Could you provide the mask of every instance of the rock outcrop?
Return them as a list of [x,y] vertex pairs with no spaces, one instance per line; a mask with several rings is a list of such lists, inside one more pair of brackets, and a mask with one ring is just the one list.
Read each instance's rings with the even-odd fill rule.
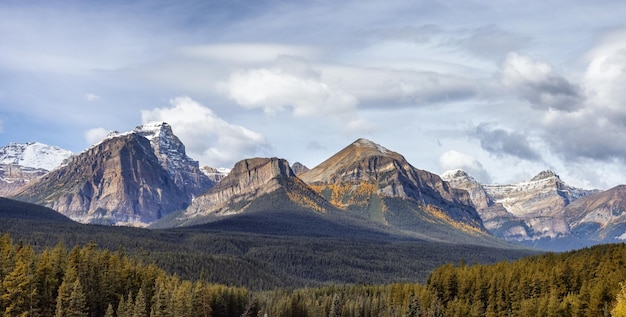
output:
[[176,225],[198,224],[211,221],[220,217],[250,212],[286,210],[303,210],[324,213],[333,207],[298,178],[291,169],[286,160],[277,158],[252,158],[238,162],[228,175],[206,193],[195,198],[189,207],[174,221]]

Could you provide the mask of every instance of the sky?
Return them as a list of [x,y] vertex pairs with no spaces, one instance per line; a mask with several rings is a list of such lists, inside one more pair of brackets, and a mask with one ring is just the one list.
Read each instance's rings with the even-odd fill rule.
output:
[[413,166],[438,174],[450,169],[463,169],[482,183],[502,184],[528,180],[543,170],[554,170],[566,183],[577,187],[607,189],[626,181],[626,2],[601,0],[489,1],[485,0],[309,1],[240,0],[162,1],[0,1],[0,144],[36,141],[78,152],[101,140],[110,131],[128,131],[145,122],[166,121],[186,146],[187,154],[204,165],[230,168],[239,160],[252,157],[280,157],[312,168],[360,137],[365,138],[403,155]]

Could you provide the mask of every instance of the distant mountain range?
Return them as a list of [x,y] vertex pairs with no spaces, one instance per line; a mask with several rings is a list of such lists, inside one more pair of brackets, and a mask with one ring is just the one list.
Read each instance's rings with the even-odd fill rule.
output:
[[87,223],[139,226],[161,228],[231,222],[241,219],[266,222],[269,214],[284,217],[296,212],[306,219],[314,218],[333,223],[354,226],[374,231],[453,243],[498,244],[496,237],[519,243],[557,250],[626,239],[625,190],[622,186],[606,191],[578,189],[567,185],[553,172],[545,170],[529,181],[507,185],[482,185],[462,170],[449,171],[440,176],[414,167],[401,155],[366,139],[357,140],[311,170],[298,162],[291,165],[281,158],[250,158],[238,162],[232,170],[203,167],[186,155],[184,144],[176,137],[167,123],[157,122],[142,125],[125,133],[112,133],[99,143],[73,156],[68,151],[36,143],[8,145],[0,150],[0,195],[51,208],[76,221]]

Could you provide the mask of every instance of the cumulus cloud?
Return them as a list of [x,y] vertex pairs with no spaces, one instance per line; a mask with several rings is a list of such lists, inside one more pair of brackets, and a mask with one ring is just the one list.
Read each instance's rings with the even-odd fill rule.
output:
[[626,101],[626,91],[623,89],[626,84],[626,28],[613,31],[604,36],[597,46],[588,53],[589,64],[585,74],[586,87],[587,87],[591,96],[597,105],[604,107],[624,108],[620,106]]
[[204,106],[188,97],[178,97],[170,101],[171,107],[140,111],[144,123],[154,121],[163,121],[170,124],[174,132],[186,146],[187,155],[199,161],[203,165],[208,165],[214,167],[232,167],[236,161],[261,154],[269,149],[269,145],[262,134],[237,125],[232,124],[219,117],[209,108]]
[[482,148],[488,152],[497,156],[508,155],[522,159],[532,161],[537,161],[541,160],[541,156],[536,151],[532,149],[528,140],[522,133],[512,132],[502,129],[494,129],[488,124],[480,124],[472,133],[472,135],[479,140]]
[[458,169],[464,170],[467,173],[482,183],[491,183],[491,178],[489,174],[482,165],[477,159],[470,155],[459,152],[451,150],[442,154],[439,159],[439,163],[443,171]]
[[88,130],[84,133],[84,137],[87,143],[90,145],[100,142],[102,140],[109,134],[110,130],[100,127],[96,127],[98,128],[93,128]]
[[358,99],[353,95],[332,86],[322,80],[319,73],[313,69],[306,63],[296,59],[283,57],[278,60],[273,67],[261,68],[242,69],[232,73],[227,81],[218,84],[218,90],[241,106],[250,109],[261,108],[267,113],[272,114],[290,109],[295,117],[313,117],[333,119],[345,123],[344,127],[361,131],[368,128],[368,124],[357,116]]
[[595,109],[590,108],[577,113],[564,113],[554,112],[547,115],[543,122],[545,131],[543,138],[547,141],[553,151],[565,159],[572,160],[590,159],[608,162],[616,160],[626,162],[626,143],[622,142],[626,137],[626,130],[624,126],[616,123],[606,117],[604,113]]
[[515,94],[531,103],[535,108],[544,109],[554,109],[562,111],[574,111],[580,108],[584,100],[584,96],[580,87],[555,72],[550,65],[536,61],[528,57],[520,55],[516,53],[509,53],[502,66],[501,77],[502,83]]

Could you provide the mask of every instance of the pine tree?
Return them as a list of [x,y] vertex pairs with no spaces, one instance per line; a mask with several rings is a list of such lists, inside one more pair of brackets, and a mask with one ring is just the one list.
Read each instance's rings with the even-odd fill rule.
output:
[[36,295],[37,291],[34,279],[35,263],[35,257],[34,252],[30,246],[24,246],[17,252],[16,257],[17,258],[14,269],[6,276],[2,282],[3,292],[1,296],[3,302],[5,306],[5,316],[10,316],[31,315],[37,306],[36,299]]
[[342,308],[343,304],[339,294],[335,294],[331,305],[329,313],[329,317],[340,317],[342,313]]
[[405,316],[408,317],[417,317],[421,316],[421,307],[419,299],[419,297],[415,295],[412,295],[406,310]]
[[63,281],[59,287],[57,297],[56,304],[56,308],[55,317],[63,317],[67,315],[67,311],[72,293],[73,287],[74,282],[78,279],[76,270],[74,266],[68,264]]
[[66,317],[84,317],[88,316],[88,312],[86,304],[86,297],[79,279],[76,279],[72,287],[72,291],[69,300],[69,304],[67,310]]
[[135,303],[134,304],[132,317],[148,317],[147,313],[146,300],[143,290],[140,288],[135,299]]
[[115,317],[113,306],[110,304],[109,304],[105,313],[104,317]]

